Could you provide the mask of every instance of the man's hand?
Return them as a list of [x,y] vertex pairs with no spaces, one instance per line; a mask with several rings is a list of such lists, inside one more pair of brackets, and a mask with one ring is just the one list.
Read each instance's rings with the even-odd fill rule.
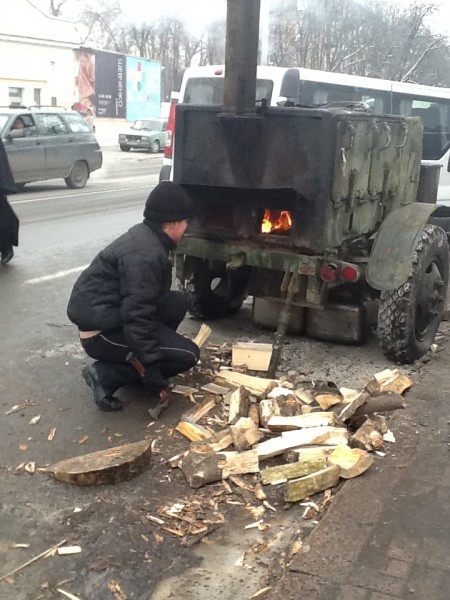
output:
[[169,381],[164,378],[158,365],[153,365],[146,368],[144,375],[144,383],[145,387],[151,388],[159,390],[166,389],[169,385]]

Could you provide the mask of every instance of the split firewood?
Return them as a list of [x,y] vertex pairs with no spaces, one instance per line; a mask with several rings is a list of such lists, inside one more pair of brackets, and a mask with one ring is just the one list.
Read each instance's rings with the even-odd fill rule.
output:
[[151,441],[146,440],[87,454],[58,462],[48,467],[45,471],[60,481],[77,485],[93,485],[110,484],[128,480],[140,474],[149,463],[151,452]]
[[336,424],[336,417],[333,412],[322,412],[318,413],[312,413],[293,416],[271,416],[266,426],[271,430],[276,432],[294,430],[304,428],[313,428],[321,426],[331,426]]
[[196,423],[192,423],[189,421],[185,421],[181,420],[176,427],[176,430],[192,442],[196,442],[210,438],[212,436],[212,432],[208,429]]
[[238,342],[232,345],[232,366],[234,367],[245,366],[248,370],[261,371],[267,371],[269,367],[271,357],[273,348],[272,344],[262,343],[250,343]]
[[222,452],[220,456],[224,458],[222,465],[223,470],[222,475],[224,479],[231,475],[237,475],[251,473],[259,473],[259,459],[257,449],[253,449],[242,452]]
[[378,415],[374,415],[365,421],[365,422],[356,432],[351,438],[350,445],[354,447],[369,451],[378,450],[383,447],[384,441],[383,436],[388,430],[386,419],[383,417]]
[[324,394],[319,394],[315,396],[315,401],[318,403],[322,410],[326,411],[332,406],[341,402],[342,398],[340,394],[334,393],[322,393]]
[[254,422],[257,427],[259,427],[260,423],[259,411],[258,404],[253,402],[251,403],[250,403],[247,416]]
[[281,416],[286,417],[296,416],[301,414],[301,410],[302,406],[301,402],[297,400],[293,394],[279,398],[275,401],[280,405],[280,412]]
[[369,393],[374,396],[380,395],[381,393],[392,392],[399,394],[403,393],[413,385],[413,381],[408,377],[400,374],[399,369],[385,369],[385,370],[375,374],[373,378],[366,384],[366,388]]
[[364,450],[359,448],[350,448],[345,445],[338,445],[332,454],[328,456],[327,460],[329,465],[337,465],[340,469],[340,476],[345,479],[349,479],[360,475],[366,471],[373,463],[373,456]]
[[227,394],[229,390],[228,389],[227,387],[221,386],[211,382],[202,386],[201,389],[202,390],[212,394],[219,395],[223,396]]
[[289,389],[285,387],[277,386],[272,389],[267,396],[268,398],[273,399],[277,399],[281,396],[282,397],[286,397],[292,395],[292,390]]
[[261,441],[264,436],[252,419],[248,417],[241,417],[235,424],[230,426],[231,434],[235,448],[240,451],[246,450],[255,444]]
[[171,389],[171,393],[185,396],[189,396],[191,394],[197,393],[198,391],[197,389],[192,387],[180,385],[176,385],[175,387]]
[[199,331],[193,341],[198,347],[202,347],[206,341],[209,337],[212,331],[210,327],[206,324],[202,324],[199,330]]
[[219,384],[235,389],[243,386],[253,395],[259,398],[266,397],[273,388],[277,386],[277,380],[257,377],[231,371],[223,370],[216,374],[215,380]]
[[216,406],[216,398],[207,398],[207,399],[182,415],[181,420],[184,421],[188,421],[191,423],[196,423],[211,410]]
[[288,449],[296,448],[300,446],[315,445],[329,445],[334,446],[340,443],[347,444],[349,435],[347,429],[343,428],[329,427],[317,427],[293,431],[283,432],[281,436],[260,443],[254,448],[257,450],[260,460],[264,460],[284,453]]
[[259,406],[259,410],[260,422],[262,427],[266,428],[269,420],[272,416],[281,416],[281,411],[279,406],[275,399],[265,399],[260,401]]
[[223,455],[209,451],[202,451],[198,449],[191,448],[183,459],[181,465],[181,469],[187,480],[190,487],[196,489],[208,484],[222,480],[222,467],[220,466],[223,461]]
[[338,466],[333,465],[321,470],[296,480],[291,480],[286,483],[284,489],[284,498],[286,502],[296,502],[323,490],[336,486],[339,480],[340,471]]
[[249,397],[249,393],[245,387],[242,386],[233,391],[229,399],[229,411],[228,422],[231,423],[237,419],[241,417],[246,417],[248,413],[250,402]]
[[330,455],[334,450],[337,446],[312,446],[310,447],[292,448],[284,452],[283,457],[286,463],[294,463],[299,461],[311,459],[317,457],[326,457]]
[[[337,414],[337,418],[339,422],[343,423],[353,416],[356,411],[362,406],[363,406],[370,397],[370,395],[362,392],[355,396],[341,408]],[[339,406],[341,405],[339,402]]]
[[294,396],[304,404],[309,405],[313,403],[314,401],[314,396],[310,390],[306,390],[302,388],[299,388],[294,391]]
[[225,429],[211,435],[207,440],[198,442],[192,447],[198,449],[202,451],[219,452],[227,448],[232,445],[233,441],[230,428]]
[[296,463],[287,464],[266,468],[261,471],[261,479],[263,484],[272,484],[285,481],[291,479],[298,478],[322,470],[327,467],[326,458],[323,456],[317,456],[312,458],[303,460]]
[[342,396],[342,402],[347,403],[351,402],[361,394],[361,392],[353,389],[342,387],[343,388],[339,388],[339,391]]

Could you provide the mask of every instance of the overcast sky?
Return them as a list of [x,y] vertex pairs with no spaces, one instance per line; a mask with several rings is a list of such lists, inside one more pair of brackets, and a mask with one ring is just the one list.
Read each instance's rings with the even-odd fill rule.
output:
[[[143,21],[148,22],[163,15],[171,16],[175,15],[185,22],[192,33],[200,34],[208,24],[217,19],[225,17],[227,0],[120,0],[123,12],[132,20],[138,23]],[[419,3],[427,3],[436,4],[437,8],[436,16],[429,20],[429,24],[433,31],[445,34],[450,37],[450,0],[419,0]],[[414,0],[391,0],[391,3],[406,7],[414,3]],[[270,0],[261,0],[262,10],[269,5]],[[363,4],[367,0],[356,0]],[[299,0],[300,3],[306,0]]]

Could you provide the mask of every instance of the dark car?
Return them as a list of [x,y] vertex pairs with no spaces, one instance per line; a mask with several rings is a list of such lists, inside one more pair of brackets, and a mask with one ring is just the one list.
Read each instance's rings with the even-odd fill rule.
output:
[[141,119],[135,121],[131,127],[123,133],[120,133],[118,140],[119,146],[122,151],[128,151],[131,149],[144,149],[153,153],[157,153],[164,149],[166,142],[167,119]]
[[102,167],[102,153],[96,138],[81,115],[75,111],[69,111],[58,109],[20,109],[0,109],[0,133],[16,183],[20,184],[51,179],[64,178],[66,185],[70,188],[83,188],[92,172]]

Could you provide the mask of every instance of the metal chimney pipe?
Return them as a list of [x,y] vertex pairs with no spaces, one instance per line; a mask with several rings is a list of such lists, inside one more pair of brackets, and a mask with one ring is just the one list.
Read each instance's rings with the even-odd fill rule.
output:
[[260,0],[227,0],[227,16],[225,66],[224,110],[238,114],[255,111],[256,81],[256,73],[258,57],[259,26],[260,10]]

